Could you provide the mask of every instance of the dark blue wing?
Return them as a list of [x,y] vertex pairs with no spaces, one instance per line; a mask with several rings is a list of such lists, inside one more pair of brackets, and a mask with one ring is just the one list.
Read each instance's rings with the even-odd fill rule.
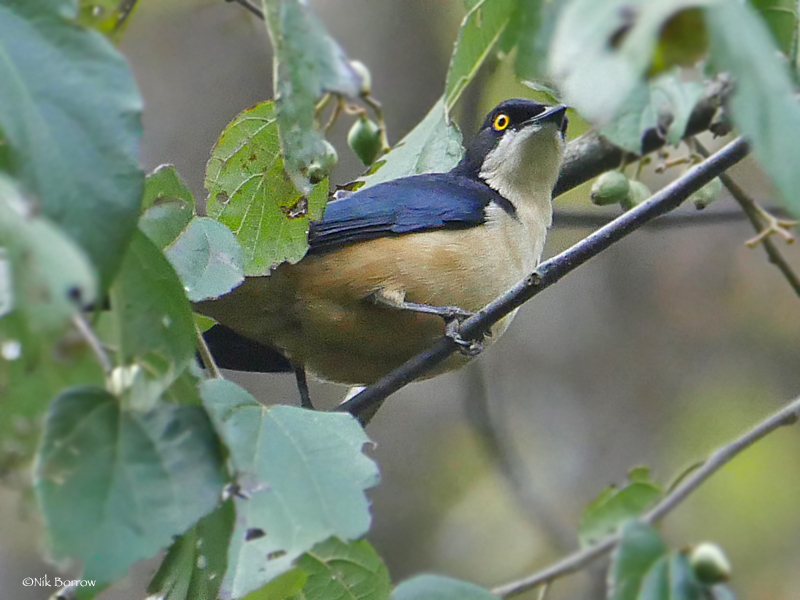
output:
[[513,205],[480,180],[450,173],[437,173],[412,176],[382,183],[328,203],[322,219],[311,224],[309,235],[310,253],[324,252],[355,243],[381,237],[441,228],[464,228],[483,224],[485,217],[485,208],[491,202],[496,202],[505,210],[514,215]]

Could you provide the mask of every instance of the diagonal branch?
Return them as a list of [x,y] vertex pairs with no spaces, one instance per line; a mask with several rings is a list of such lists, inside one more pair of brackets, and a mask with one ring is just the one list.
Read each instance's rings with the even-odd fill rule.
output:
[[[695,191],[744,158],[749,152],[747,143],[741,138],[737,138],[708,159],[688,171],[649,199],[588,236],[564,252],[541,264],[534,272],[461,325],[459,333],[463,339],[477,339],[488,331],[494,323],[593,257],[652,220],[676,208]],[[387,397],[443,361],[459,348],[450,337],[442,337],[427,350],[410,359],[402,366],[336,408],[340,411],[348,411],[366,425]]]
[[[798,398],[732,442],[718,449],[696,470],[688,476],[647,513],[640,518],[642,522],[652,524],[660,520],[674,509],[705,481],[740,453],[779,428],[795,424],[800,418],[800,398]],[[511,597],[580,570],[593,561],[611,551],[620,542],[620,536],[616,534],[607,537],[597,544],[568,556],[546,568],[528,577],[494,588],[491,592],[501,598]]]

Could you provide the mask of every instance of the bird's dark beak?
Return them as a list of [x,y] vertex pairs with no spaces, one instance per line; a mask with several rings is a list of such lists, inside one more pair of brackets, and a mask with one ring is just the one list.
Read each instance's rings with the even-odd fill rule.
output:
[[524,123],[525,126],[533,124],[542,124],[551,123],[556,125],[563,135],[566,130],[568,121],[566,114],[567,109],[566,105],[560,104],[549,108],[542,113],[530,119]]

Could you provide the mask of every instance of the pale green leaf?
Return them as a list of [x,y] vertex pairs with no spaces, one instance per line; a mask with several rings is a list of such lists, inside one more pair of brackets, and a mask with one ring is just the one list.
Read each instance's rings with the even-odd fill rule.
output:
[[119,264],[136,223],[144,178],[138,166],[138,146],[141,133],[140,116],[142,104],[127,62],[100,33],[81,28],[63,18],[64,14],[74,12],[74,4],[33,2],[26,0],[4,0],[0,5],[0,123],[10,156],[12,174],[19,177],[24,192],[36,197],[43,213],[81,245],[98,270],[103,288],[109,283]]
[[391,595],[391,600],[497,600],[495,596],[486,589],[465,581],[436,575],[420,575],[399,584]]
[[796,166],[794,157],[800,154],[800,107],[786,67],[777,54],[772,38],[764,25],[747,3],[725,2],[707,9],[706,16],[710,33],[712,60],[718,69],[730,72],[738,81],[729,106],[733,122],[740,131],[750,142],[755,155],[779,192],[788,209],[800,217],[800,171]]
[[291,568],[296,559],[315,545],[333,536],[346,540],[358,539],[368,530],[371,516],[365,490],[378,482],[377,466],[362,453],[362,447],[369,441],[359,423],[348,414],[319,412],[279,405],[268,408],[260,404],[244,390],[226,380],[212,380],[201,384],[201,395],[230,451],[230,456],[244,497],[236,500],[237,520],[230,547],[228,571],[221,592],[224,598],[239,597],[259,588]]
[[124,411],[116,398],[101,388],[79,387],[64,391],[50,406],[35,468],[35,487],[53,552],[58,557],[74,557],[83,560],[85,578],[109,583],[124,574],[133,562],[151,556],[172,542],[172,536],[181,534],[217,504],[224,484],[222,453],[214,431],[203,408],[172,404],[161,404],[149,412]]
[[192,220],[181,234],[164,250],[165,254],[180,277],[189,300],[195,302],[225,294],[244,280],[242,250],[234,235],[226,226],[211,219],[199,217]]
[[605,124],[618,112],[626,100],[643,80],[652,62],[662,26],[679,12],[715,3],[716,0],[610,0],[604,3],[593,0],[573,0],[566,5],[560,17],[553,37],[550,58],[550,74],[562,93],[564,100],[594,124]]

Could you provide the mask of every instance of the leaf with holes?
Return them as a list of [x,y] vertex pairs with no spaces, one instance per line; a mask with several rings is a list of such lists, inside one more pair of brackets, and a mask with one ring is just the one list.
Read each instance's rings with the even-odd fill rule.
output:
[[368,530],[370,520],[369,503],[363,491],[377,483],[378,473],[375,463],[363,454],[362,447],[369,441],[359,423],[348,414],[318,412],[287,406],[264,407],[244,390],[226,380],[212,380],[201,384],[201,394],[218,430],[227,444],[243,497],[236,499],[237,518],[229,553],[229,568],[220,592],[224,598],[241,597],[291,569],[295,560],[314,546],[332,536],[345,540],[358,539]]
[[244,255],[244,273],[249,276],[267,275],[272,268],[285,261],[293,263],[299,261],[308,250],[307,237],[309,222],[320,218],[327,198],[327,180],[317,185],[308,197],[304,197],[287,178],[281,154],[273,102],[264,102],[242,112],[226,127],[214,148],[207,166],[205,184],[210,196],[207,207],[208,216],[224,224],[233,231],[242,247]]

